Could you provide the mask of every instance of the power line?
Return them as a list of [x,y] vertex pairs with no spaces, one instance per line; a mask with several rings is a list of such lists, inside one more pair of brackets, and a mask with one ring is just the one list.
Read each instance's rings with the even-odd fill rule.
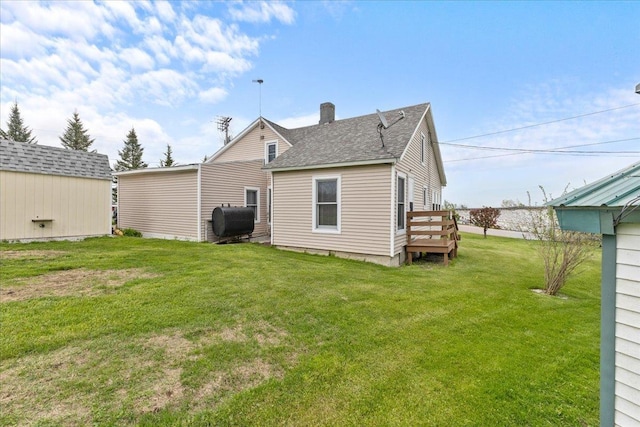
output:
[[446,145],[459,146],[463,148],[480,149],[492,151],[498,150],[507,151],[510,153],[451,160],[443,161],[446,163],[501,157],[511,156],[525,154],[544,154],[565,155],[582,157],[599,156],[606,154],[610,157],[640,157],[640,151],[598,151],[576,150],[570,150],[568,149],[599,145],[636,140],[640,139],[640,137],[632,138],[608,141],[559,147],[552,149],[525,149],[475,146],[471,145],[443,143]]
[[440,142],[441,144],[467,140],[472,139],[488,136],[491,136],[511,132],[535,127],[566,121],[589,116],[603,113],[622,109],[636,106],[640,105],[640,103],[636,103],[593,112],[587,113],[575,116],[529,125],[482,134],[471,136]]
[[[465,158],[461,159],[447,160],[443,161],[443,163],[450,163],[466,161],[477,160],[510,156],[514,156],[524,154],[542,154],[540,153],[515,153],[499,154],[479,157]],[[603,155],[600,153],[586,152],[582,153],[562,152],[554,152],[545,154],[554,154],[565,155],[575,157],[598,157]],[[620,152],[609,152],[607,157],[630,158],[635,158],[640,157],[640,152],[635,152],[638,154],[616,155]]]
[[[631,141],[640,139],[640,137],[635,137],[633,138],[621,139],[594,143],[574,145],[570,146],[547,149],[519,148],[497,147],[462,144],[439,142],[440,145],[445,145],[467,149],[471,149],[495,151],[509,151],[529,153],[535,153],[537,152],[542,153],[557,152],[561,150],[567,150],[573,148],[607,144],[621,142]],[[616,152],[608,151],[583,151],[590,153],[627,153],[629,152],[614,151]],[[632,151],[629,153],[640,153],[637,151]],[[570,153],[573,151],[562,151],[566,153]],[[578,150],[573,152],[579,152]]]

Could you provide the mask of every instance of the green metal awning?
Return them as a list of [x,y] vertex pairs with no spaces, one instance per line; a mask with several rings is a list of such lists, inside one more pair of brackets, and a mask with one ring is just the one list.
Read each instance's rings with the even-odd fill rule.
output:
[[626,168],[580,188],[547,203],[555,209],[561,228],[563,229],[600,234],[614,234],[614,227],[621,222],[640,222],[640,161]]

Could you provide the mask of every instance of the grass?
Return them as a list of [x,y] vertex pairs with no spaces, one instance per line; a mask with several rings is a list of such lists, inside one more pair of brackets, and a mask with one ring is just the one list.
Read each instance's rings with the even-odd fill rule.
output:
[[219,245],[130,238],[103,238],[74,242],[1,245],[0,302],[0,425],[195,425],[512,426],[589,426],[598,424],[600,258],[596,250],[579,275],[568,281],[561,298],[536,294],[530,289],[542,287],[543,270],[532,242],[464,234],[459,255],[448,267],[420,262],[397,269],[335,258],[287,252],[255,244]]

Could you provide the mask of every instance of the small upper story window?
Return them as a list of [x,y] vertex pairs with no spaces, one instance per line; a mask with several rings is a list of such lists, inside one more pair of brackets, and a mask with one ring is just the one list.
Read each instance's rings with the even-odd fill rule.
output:
[[265,164],[270,162],[274,160],[277,156],[277,142],[275,141],[270,141],[272,142],[267,142],[265,145]]

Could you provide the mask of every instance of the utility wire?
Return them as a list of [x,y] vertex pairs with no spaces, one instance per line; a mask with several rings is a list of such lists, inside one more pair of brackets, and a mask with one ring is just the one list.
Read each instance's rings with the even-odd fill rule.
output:
[[554,154],[589,157],[590,156],[599,156],[606,153],[612,157],[636,157],[640,156],[640,151],[598,151],[576,150],[567,150],[572,148],[576,148],[613,143],[618,142],[622,142],[640,139],[640,138],[633,138],[600,142],[594,143],[566,146],[553,149],[519,149],[513,148],[483,147],[470,145],[443,143],[446,145],[459,146],[463,148],[494,150],[510,151],[510,153],[493,155],[478,157],[448,160],[443,163],[451,163],[456,162],[509,156],[525,154]]
[[[467,158],[450,160],[444,160],[443,163],[450,163],[466,161],[477,160],[492,158],[502,157],[513,156],[524,154],[542,154],[540,153],[534,153],[518,152],[514,153],[500,154],[478,157]],[[581,153],[561,152],[553,152],[544,154],[555,154],[572,156],[579,157],[599,157],[603,155],[601,154],[590,152]],[[609,152],[607,157],[631,158],[635,158],[640,157],[640,151],[635,155],[631,154],[625,155],[615,155],[619,152]]]
[[440,142],[440,144],[447,143],[462,141],[472,139],[488,136],[490,136],[526,129],[541,126],[575,119],[612,111],[623,109],[640,105],[640,103],[636,103],[593,112],[579,115],[535,124],[492,132],[478,135],[471,136]]
[[[635,137],[633,138],[621,139],[594,143],[574,145],[570,146],[547,149],[517,148],[498,147],[473,145],[439,142],[440,145],[445,145],[467,149],[471,149],[495,151],[510,151],[528,153],[544,153],[557,152],[561,150],[567,150],[573,148],[607,144],[621,142],[631,141],[640,139],[640,137]],[[578,153],[582,152],[589,153],[598,153],[602,154],[615,153],[640,153],[639,151],[627,151],[629,152],[621,151],[561,151],[565,153]]]

